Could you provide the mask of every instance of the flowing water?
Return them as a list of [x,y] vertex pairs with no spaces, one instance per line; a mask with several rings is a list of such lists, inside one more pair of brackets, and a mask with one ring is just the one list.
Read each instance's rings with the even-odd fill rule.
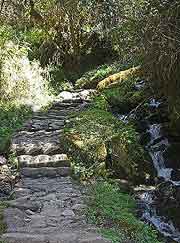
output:
[[[167,168],[165,162],[164,153],[170,145],[169,144],[168,139],[163,137],[161,131],[162,127],[161,124],[150,124],[147,131],[150,135],[150,141],[146,147],[152,159],[153,165],[157,173],[158,178],[160,178],[164,181],[169,182],[177,186],[180,182],[176,182],[172,181],[171,176],[173,168]],[[168,237],[176,242],[180,242],[180,230],[176,229],[172,221],[167,218],[166,216],[162,216],[158,215],[157,205],[154,202],[154,193],[155,189],[151,189],[153,190],[139,192],[138,198],[139,197],[142,210],[142,219],[147,222],[149,222],[157,228],[160,233],[167,237]],[[152,99],[150,102],[150,107],[157,109],[161,103]]]
[[[142,188],[138,187],[140,188],[135,189],[138,200],[141,213],[141,219],[146,222],[152,225],[164,236],[169,238],[168,243],[175,242],[180,243],[180,231],[174,226],[173,222],[166,217],[166,215],[160,216],[158,206],[155,200],[155,195],[156,187],[151,187],[150,189],[146,188]],[[150,135],[150,141],[147,145],[146,148],[149,154],[152,159],[153,165],[157,173],[157,177],[161,179],[161,181],[172,183],[174,185],[180,185],[180,181],[172,181],[171,176],[173,169],[171,168],[167,168],[165,162],[164,153],[170,145],[168,139],[163,137],[161,132],[162,128],[162,125],[158,123],[153,124],[149,124],[146,132]],[[149,103],[150,109],[157,109],[161,103],[156,101],[155,99],[151,99]],[[127,122],[128,115],[119,115],[117,116],[121,121]],[[136,87],[139,89],[140,87]]]
[[[139,193],[139,198],[141,202],[143,211],[142,215],[142,219],[154,225],[158,230],[160,232],[166,237],[170,237],[172,239],[177,242],[180,242],[180,230],[176,229],[172,222],[169,220],[164,216],[159,216],[156,208],[156,204],[154,204],[154,190],[150,190],[152,191],[145,191],[141,193]],[[150,135],[151,139],[149,145],[148,143],[147,148],[152,159],[153,165],[157,172],[157,176],[165,181],[169,181],[175,184],[177,184],[177,182],[173,182],[171,179],[172,168],[166,168],[164,156],[164,152],[165,152],[169,145],[168,139],[167,138],[163,138],[161,132],[161,125],[159,124],[151,124],[153,125],[149,125],[149,127],[148,131]],[[158,141],[157,143],[155,142]]]

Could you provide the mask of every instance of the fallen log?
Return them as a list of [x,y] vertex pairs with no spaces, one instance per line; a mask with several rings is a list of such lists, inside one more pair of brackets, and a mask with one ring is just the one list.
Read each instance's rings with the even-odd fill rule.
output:
[[138,67],[135,67],[122,71],[118,73],[113,74],[99,82],[96,88],[99,90],[99,91],[109,87],[112,86],[120,84],[121,82],[130,78],[135,77],[142,76],[143,74],[143,72],[141,66],[136,66]]

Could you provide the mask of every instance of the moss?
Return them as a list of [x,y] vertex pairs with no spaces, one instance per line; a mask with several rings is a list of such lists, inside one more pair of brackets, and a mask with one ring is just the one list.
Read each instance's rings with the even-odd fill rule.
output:
[[116,86],[120,85],[123,81],[129,80],[130,78],[134,78],[142,76],[142,71],[140,66],[136,67],[130,68],[129,69],[116,73],[112,75],[111,75],[98,83],[97,88],[98,90],[102,90],[109,87],[110,86]]
[[89,202],[88,213],[88,217],[91,223],[98,225],[101,233],[105,237],[109,239],[114,243],[126,243],[124,242],[133,243],[160,243],[157,238],[157,234],[150,226],[146,225],[136,218],[136,204],[134,199],[129,195],[121,191],[116,185],[112,185],[106,182],[100,182],[90,187],[91,200]]
[[137,106],[138,106],[139,103],[142,102],[145,97],[144,90],[137,91],[134,87],[138,79],[129,79],[122,83],[120,86],[112,88],[106,89],[103,93],[107,101],[111,107],[115,108],[121,112],[122,113],[126,113],[130,111]]
[[[139,138],[133,126],[125,124],[117,119],[110,112],[95,107],[101,103],[98,98],[98,103],[94,102],[90,108],[71,119],[71,122],[67,124],[64,134],[63,141],[64,146],[67,152],[72,158],[75,163],[76,168],[83,171],[83,178],[86,169],[90,175],[97,173],[97,168],[100,168],[101,173],[105,173],[105,169],[112,170],[114,174],[123,178],[127,178],[136,182],[136,177],[139,179],[145,178],[145,174],[141,168],[144,167],[144,152],[139,143]],[[117,150],[121,147],[121,151]]]
[[96,88],[97,84],[102,80],[112,74],[118,72],[127,68],[128,64],[126,65],[122,64],[118,62],[114,62],[116,63],[102,65],[95,69],[85,73],[81,78],[76,81],[76,85],[74,86],[77,88]]
[[103,95],[98,95],[100,96],[96,96],[93,101],[91,105],[91,107],[106,111],[108,111],[110,108],[109,104],[105,96]]

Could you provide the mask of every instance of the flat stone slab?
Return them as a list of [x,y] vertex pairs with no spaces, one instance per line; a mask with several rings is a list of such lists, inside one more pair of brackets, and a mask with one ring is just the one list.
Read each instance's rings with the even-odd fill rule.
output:
[[21,167],[31,167],[35,168],[42,167],[70,167],[71,165],[71,164],[66,154],[56,154],[51,156],[47,155],[40,155],[36,156],[24,155],[18,156],[18,160],[20,168]]
[[[9,201],[9,207],[4,210],[4,219],[7,225],[7,233],[3,234],[1,239],[8,243],[39,243],[43,242],[58,243],[72,243],[109,243],[96,233],[95,227],[88,224],[86,218],[84,210],[85,204],[84,204],[86,196],[84,193],[84,187],[81,185],[76,183],[69,177],[65,177],[49,178],[45,177],[37,178],[31,178],[25,177],[16,185],[15,192],[16,199]],[[26,196],[22,196],[18,191],[27,191]]]
[[11,152],[12,152],[18,156],[26,154],[27,155],[31,155],[33,156],[41,154],[49,155],[56,154],[63,152],[63,149],[60,143],[61,142],[57,140],[57,142],[49,142],[48,140],[45,142],[41,141],[31,141],[24,143],[26,142],[13,144],[11,146]]
[[60,234],[52,234],[54,235],[48,234],[41,235],[39,234],[35,234],[35,235],[24,233],[12,233],[4,234],[2,238],[2,240],[6,240],[9,243],[110,243],[110,241],[103,240],[102,238],[97,236],[97,235],[92,236],[92,234],[84,233],[84,236],[82,233],[78,232],[63,232]]
[[43,177],[65,177],[71,175],[71,168],[67,167],[55,167],[57,168],[49,167],[41,167],[39,168],[22,168],[20,171],[21,175],[25,176],[26,177],[36,178]]

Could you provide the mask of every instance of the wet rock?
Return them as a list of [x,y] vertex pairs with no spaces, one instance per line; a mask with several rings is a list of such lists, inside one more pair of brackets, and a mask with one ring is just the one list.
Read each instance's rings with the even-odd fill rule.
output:
[[150,140],[150,134],[146,132],[145,132],[141,134],[140,137],[140,143],[143,145],[149,144],[148,143]]
[[167,182],[163,182],[157,186],[156,190],[156,194],[159,199],[160,200],[165,199],[169,199],[167,198],[173,197],[175,191],[175,187],[176,188],[172,182],[168,181]]
[[7,163],[7,159],[5,157],[1,156],[0,157],[0,166],[3,165],[5,165]]
[[180,186],[177,186],[176,188],[175,197],[176,199],[179,203],[180,205]]
[[173,170],[171,174],[171,179],[174,181],[180,181],[180,170]]
[[165,161],[166,163],[166,167],[173,168],[175,170],[176,170],[180,169],[180,143],[171,143],[169,147],[167,149],[164,154]]

